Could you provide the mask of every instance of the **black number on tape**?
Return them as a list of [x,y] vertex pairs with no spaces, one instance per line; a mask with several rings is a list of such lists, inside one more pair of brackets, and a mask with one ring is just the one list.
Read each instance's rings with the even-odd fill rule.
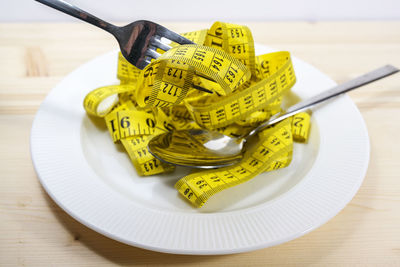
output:
[[127,116],[121,118],[121,122],[120,124],[122,128],[128,128],[130,125],[129,117]]
[[150,128],[154,128],[155,126],[155,121],[153,119],[149,118],[146,119],[146,123]]

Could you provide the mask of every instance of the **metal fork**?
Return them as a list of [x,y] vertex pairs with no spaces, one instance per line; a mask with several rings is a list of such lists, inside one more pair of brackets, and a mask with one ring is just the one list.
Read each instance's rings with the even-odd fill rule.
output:
[[[148,65],[152,59],[158,58],[161,54],[156,51],[157,48],[166,51],[170,49],[170,46],[161,42],[162,37],[179,44],[194,44],[192,41],[160,25],[150,21],[142,20],[136,21],[122,27],[116,26],[100,19],[77,7],[71,4],[61,0],[36,0],[36,1],[96,26],[112,34],[118,41],[122,55],[132,64],[141,70]],[[196,89],[210,93],[213,92],[209,90],[195,85],[191,85]],[[199,75],[207,79],[209,78]]]

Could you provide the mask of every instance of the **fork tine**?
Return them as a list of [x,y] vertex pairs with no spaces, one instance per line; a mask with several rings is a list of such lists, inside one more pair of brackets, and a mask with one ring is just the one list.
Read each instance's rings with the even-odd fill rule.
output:
[[160,54],[154,50],[149,48],[146,52],[146,55],[152,58],[156,58],[154,59],[158,58],[161,54]]
[[167,50],[171,49],[171,46],[168,45],[163,43],[159,40],[158,39],[153,37],[151,41],[151,44],[155,47],[159,48],[165,51],[169,51]]
[[193,44],[195,43],[186,38],[164,27],[160,25],[157,28],[157,34],[172,41],[182,45],[185,44]]

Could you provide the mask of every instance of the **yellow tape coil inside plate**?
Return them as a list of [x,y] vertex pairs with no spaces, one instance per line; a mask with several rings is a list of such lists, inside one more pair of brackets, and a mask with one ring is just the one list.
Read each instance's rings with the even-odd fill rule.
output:
[[[141,70],[128,63],[119,52],[117,74],[120,84],[98,88],[89,93],[84,100],[84,107],[89,115],[103,117],[114,142],[121,142],[128,154],[139,175],[145,176],[174,171],[174,166],[159,161],[148,152],[147,145],[152,137],[168,131],[201,128],[216,130],[231,136],[239,136],[246,133],[281,110],[281,102],[296,80],[289,52],[278,52],[255,56],[253,38],[249,29],[245,26],[220,22],[215,22],[209,30],[202,30],[181,34],[196,43],[196,45],[182,45],[172,44],[172,48]],[[250,144],[241,162],[233,166],[198,172],[185,176],[176,183],[175,187],[193,206],[200,207],[214,194],[226,188],[245,182],[261,173],[288,166],[292,156],[293,140],[306,142],[309,134],[310,124],[310,116],[306,113],[301,113],[259,133],[257,140]],[[214,93],[210,94],[194,89],[193,85],[202,87]]]

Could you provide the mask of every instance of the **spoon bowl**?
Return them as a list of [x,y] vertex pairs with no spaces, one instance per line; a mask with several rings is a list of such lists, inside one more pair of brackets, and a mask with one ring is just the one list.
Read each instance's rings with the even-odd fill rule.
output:
[[149,142],[148,148],[151,154],[162,161],[180,166],[189,166],[195,168],[213,168],[229,166],[234,164],[240,161],[243,155],[244,149],[244,139],[232,138],[215,131],[211,131],[196,129],[175,131],[162,134],[155,137]]

